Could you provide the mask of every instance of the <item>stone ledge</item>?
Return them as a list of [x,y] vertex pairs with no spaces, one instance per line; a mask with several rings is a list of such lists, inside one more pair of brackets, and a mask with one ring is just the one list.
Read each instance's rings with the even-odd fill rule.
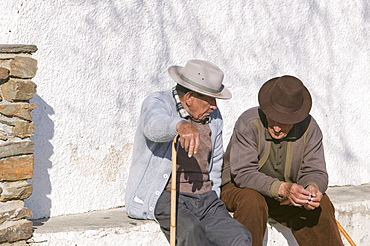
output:
[[34,234],[33,238],[29,240],[30,245],[35,246],[43,246],[48,245],[53,246],[90,245],[88,246],[117,245],[168,245],[167,240],[160,230],[158,225],[154,221],[138,220],[128,218],[124,208],[118,208],[102,211],[94,211],[88,213],[56,217],[48,219],[44,219],[34,220]]
[[36,45],[17,44],[16,44],[4,44],[0,45],[0,53],[33,53],[37,51],[38,49]]
[[[169,245],[158,225],[154,221],[136,220],[128,218],[124,208],[117,208],[103,211],[97,211],[81,214],[55,217],[48,219],[33,220],[34,230],[33,237],[29,241],[29,245],[34,246],[66,246],[75,245],[82,246],[86,245],[90,246],[115,245],[155,245],[162,246]],[[368,234],[370,230],[370,184],[366,185],[339,187],[330,187],[327,192],[336,208],[336,214],[338,220],[358,246],[365,245],[369,242],[370,238]],[[268,225],[268,231],[265,236],[265,245],[284,246],[282,245],[299,246],[288,229],[270,219]],[[344,245],[349,245],[345,238],[343,238]]]

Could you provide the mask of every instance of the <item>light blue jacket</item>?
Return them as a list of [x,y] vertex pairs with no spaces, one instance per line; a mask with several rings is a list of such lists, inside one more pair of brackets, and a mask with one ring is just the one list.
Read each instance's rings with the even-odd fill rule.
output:
[[[158,199],[165,187],[171,175],[171,168],[172,142],[177,133],[176,128],[177,123],[185,119],[181,118],[177,111],[175,101],[172,95],[172,90],[151,93],[144,101],[141,110],[134,141],[132,162],[127,184],[125,199],[126,211],[131,218],[155,220],[154,211]],[[213,157],[210,161],[210,170],[209,168],[210,179],[213,180],[213,188],[219,196],[221,181],[221,172],[223,157],[223,144],[222,135],[223,121],[219,110],[217,109],[210,114],[210,122]]]

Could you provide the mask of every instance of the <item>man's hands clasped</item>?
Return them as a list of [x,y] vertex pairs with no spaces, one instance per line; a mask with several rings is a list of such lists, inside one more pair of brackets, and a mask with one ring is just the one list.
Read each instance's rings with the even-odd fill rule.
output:
[[298,207],[303,207],[308,210],[312,210],[320,206],[320,203],[323,195],[316,186],[311,184],[310,183],[305,190],[302,186],[295,183],[289,183],[284,182],[280,186],[278,194],[283,197],[281,201],[281,205],[287,205],[291,204]]

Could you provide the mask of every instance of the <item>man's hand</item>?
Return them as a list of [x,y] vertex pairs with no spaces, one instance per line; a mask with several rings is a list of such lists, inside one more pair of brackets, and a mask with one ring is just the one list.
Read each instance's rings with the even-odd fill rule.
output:
[[[306,190],[301,186],[295,183],[289,183],[285,182],[280,185],[279,189],[278,194],[284,198],[287,198],[292,205],[299,207],[303,206],[308,201],[310,193],[308,190]],[[287,204],[286,201],[281,204]]]
[[302,205],[308,210],[312,210],[320,206],[321,198],[322,200],[323,195],[315,185],[310,184],[310,185],[307,186],[306,190],[310,192],[310,196],[308,200],[305,205]]
[[[285,182],[280,185],[278,193],[284,198],[287,198],[280,203],[283,205],[291,204],[298,207],[303,207],[307,209],[308,210],[312,210],[318,207],[319,207],[323,194],[321,193],[315,185],[310,185],[305,189],[301,186],[297,184],[293,183],[287,183]],[[287,200],[289,200],[289,201],[287,204]]]
[[181,121],[177,124],[176,129],[180,137],[180,141],[181,147],[185,149],[186,152],[188,152],[188,156],[189,158],[193,156],[193,154],[196,154],[199,148],[200,142],[200,135],[198,131],[192,125],[192,124],[187,121]]

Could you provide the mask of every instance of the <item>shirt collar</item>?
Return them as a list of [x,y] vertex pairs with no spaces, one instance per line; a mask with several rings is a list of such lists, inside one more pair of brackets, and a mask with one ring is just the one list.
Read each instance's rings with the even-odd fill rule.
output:
[[[180,116],[181,117],[185,119],[192,119],[192,116],[186,111],[182,105],[177,92],[176,87],[175,85],[172,89],[172,91],[173,97],[176,103],[176,107],[178,112]],[[210,122],[210,117],[208,117],[201,123],[206,124]]]
[[180,101],[176,88],[176,86],[172,88],[172,92],[174,100],[175,100],[176,104],[177,111],[178,111],[181,117],[186,119],[190,117],[189,113],[185,110]]

